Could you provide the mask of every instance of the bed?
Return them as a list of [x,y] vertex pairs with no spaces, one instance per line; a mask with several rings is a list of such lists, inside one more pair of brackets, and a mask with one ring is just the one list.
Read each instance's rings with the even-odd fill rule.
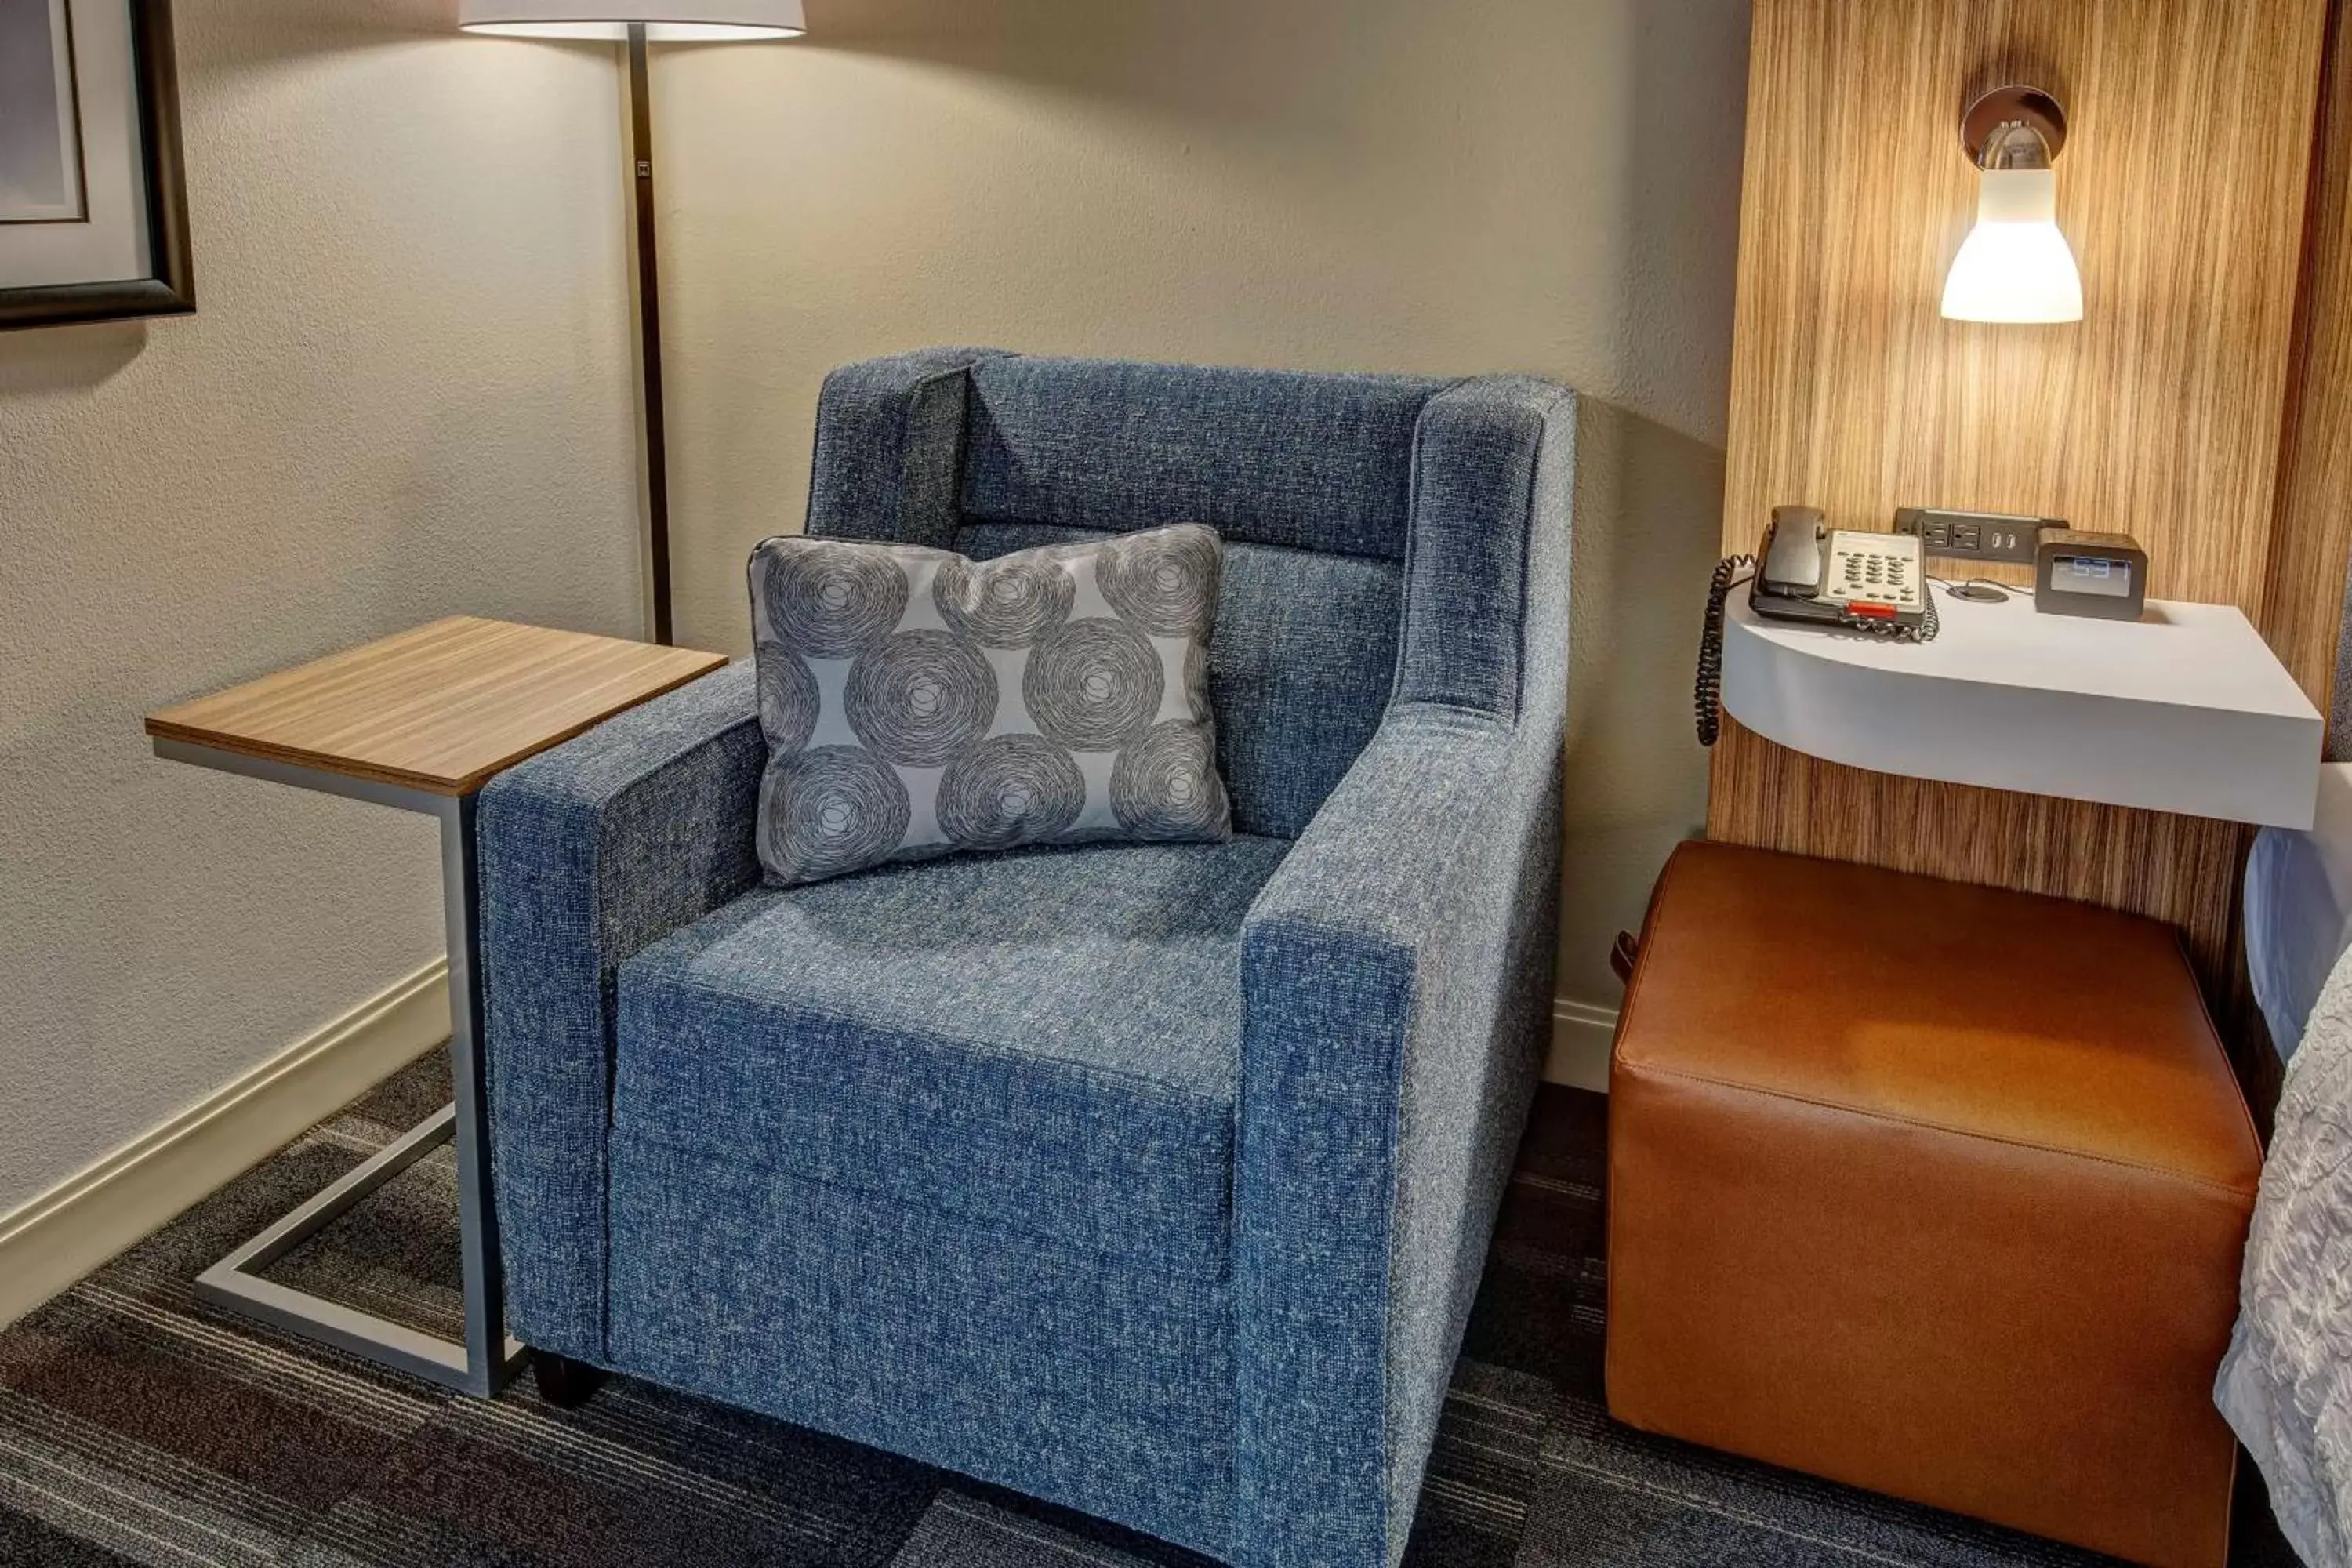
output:
[[2250,858],[2244,889],[2245,946],[2255,996],[2285,1068],[2242,1276],[2240,1317],[2217,1379],[2215,1401],[2262,1470],[2282,1530],[2310,1568],[2352,1568],[2352,594],[2347,595],[2347,636],[2340,653],[2327,763],[2321,771],[2315,825],[2309,832],[2263,831]]

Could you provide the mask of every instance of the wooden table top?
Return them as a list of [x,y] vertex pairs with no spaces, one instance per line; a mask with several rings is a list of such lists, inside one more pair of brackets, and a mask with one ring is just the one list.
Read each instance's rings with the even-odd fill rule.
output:
[[471,794],[499,772],[729,662],[719,655],[460,616],[445,619],[149,715],[147,734],[449,796]]

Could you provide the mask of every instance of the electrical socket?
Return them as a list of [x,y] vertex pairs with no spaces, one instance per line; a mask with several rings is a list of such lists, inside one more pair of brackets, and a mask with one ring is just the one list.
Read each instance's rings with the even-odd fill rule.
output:
[[1928,554],[2028,565],[2034,565],[2041,535],[2045,529],[2066,527],[2062,520],[1921,508],[1907,508],[1897,510],[1895,521],[1895,533],[1919,536]]

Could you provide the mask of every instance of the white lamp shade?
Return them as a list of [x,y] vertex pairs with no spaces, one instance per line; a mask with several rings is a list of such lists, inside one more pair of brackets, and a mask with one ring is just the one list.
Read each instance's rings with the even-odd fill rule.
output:
[[459,26],[474,33],[562,39],[622,39],[632,24],[644,24],[649,41],[753,41],[795,37],[806,32],[802,0],[461,0]]
[[2081,275],[2071,246],[2057,225],[2055,173],[2047,169],[1990,170],[1982,173],[1979,221],[1950,268],[1940,313],[1955,321],[2012,324],[2063,323],[2082,321],[2084,312]]

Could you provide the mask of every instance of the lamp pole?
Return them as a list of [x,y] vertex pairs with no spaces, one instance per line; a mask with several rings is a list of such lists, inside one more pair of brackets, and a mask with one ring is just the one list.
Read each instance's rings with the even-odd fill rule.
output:
[[654,641],[666,646],[675,642],[665,400],[661,335],[656,212],[646,25],[629,23],[626,38],[630,90],[643,409]]

